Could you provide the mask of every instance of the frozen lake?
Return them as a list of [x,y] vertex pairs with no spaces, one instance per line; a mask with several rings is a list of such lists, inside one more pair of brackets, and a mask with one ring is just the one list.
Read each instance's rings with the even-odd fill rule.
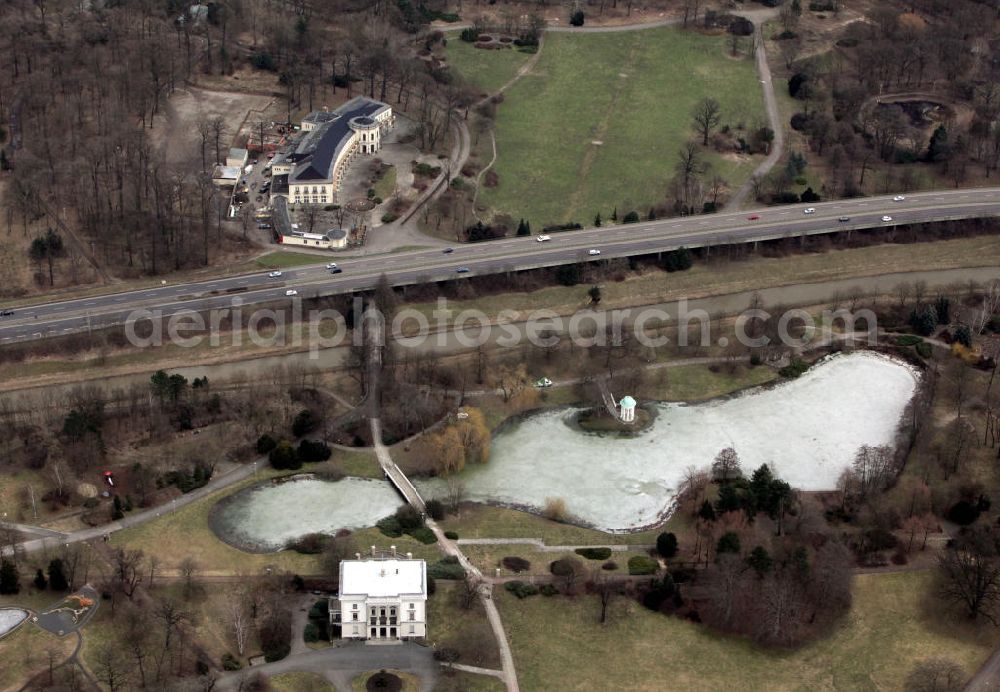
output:
[[15,628],[24,620],[29,616],[28,612],[17,608],[2,608],[0,611],[0,639]]
[[[569,424],[580,409],[562,409],[539,413],[508,427],[494,439],[489,463],[472,467],[461,473],[469,500],[542,508],[549,497],[562,497],[571,515],[605,530],[625,530],[652,524],[670,505],[687,467],[707,469],[721,448],[735,447],[747,474],[765,462],[793,487],[805,490],[833,489],[841,472],[849,466],[860,445],[892,444],[900,417],[916,388],[917,374],[909,366],[876,354],[865,352],[831,357],[795,380],[752,390],[731,398],[698,404],[659,403],[653,425],[636,437],[624,438],[582,432]],[[419,482],[420,491],[431,497],[445,494],[440,480]]]
[[242,549],[258,552],[268,552],[282,549],[289,541],[310,533],[324,533],[332,535],[341,528],[352,529],[372,526],[379,520],[393,513],[402,502],[395,490],[386,481],[349,477],[334,482],[304,475],[297,479],[275,484],[269,483],[247,488],[219,502],[210,513],[210,524],[214,532],[224,541]]

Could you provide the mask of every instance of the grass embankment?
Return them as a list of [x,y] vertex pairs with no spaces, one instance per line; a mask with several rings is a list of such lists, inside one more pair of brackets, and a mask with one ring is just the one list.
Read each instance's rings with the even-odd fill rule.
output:
[[477,598],[468,610],[462,609],[459,600],[460,585],[444,580],[437,580],[437,589],[435,594],[429,597],[426,605],[427,613],[427,641],[437,648],[450,648],[459,652],[461,663],[494,669],[500,669],[501,663],[499,650],[481,602]]
[[301,253],[281,250],[266,254],[254,260],[254,264],[260,267],[270,269],[279,269],[296,267],[306,265],[314,265],[324,263],[324,257],[317,254]]
[[475,48],[473,44],[461,40],[459,32],[449,32],[447,35],[448,43],[446,51],[446,59],[449,67],[465,81],[480,90],[482,95],[492,94],[516,76],[517,72],[533,53],[513,47],[507,49],[489,50]]
[[383,200],[388,200],[395,194],[397,175],[397,170],[395,166],[390,165],[386,166],[378,180],[373,184],[374,196]]
[[435,692],[503,692],[506,688],[503,682],[496,677],[473,674],[461,671],[455,671],[443,670],[439,676]]
[[654,689],[745,690],[812,690],[903,689],[906,677],[917,662],[928,657],[946,657],[960,664],[970,677],[989,655],[1000,637],[990,625],[972,625],[955,615],[936,612],[930,573],[917,572],[861,576],[854,579],[854,606],[830,635],[793,651],[759,647],[747,639],[719,635],[700,625],[654,613],[634,602],[620,599],[613,603],[611,621],[603,627],[598,624],[600,604],[592,595],[574,599],[534,597],[522,600],[502,591],[495,592],[514,655],[522,689],[589,690],[595,680],[614,680],[618,689]]
[[[499,187],[482,189],[479,199],[497,211],[528,219],[535,228],[561,221],[591,222],[598,211],[607,219],[616,205],[620,216],[633,208],[643,213],[664,198],[664,181],[672,175],[678,148],[694,135],[690,116],[699,99],[715,97],[722,105],[723,124],[750,129],[764,123],[763,101],[752,60],[748,56],[735,60],[729,57],[726,37],[709,37],[672,28],[658,28],[621,34],[548,34],[537,66],[509,89],[496,117]],[[747,157],[723,157],[705,147],[704,158],[735,187],[751,173],[754,159]]]

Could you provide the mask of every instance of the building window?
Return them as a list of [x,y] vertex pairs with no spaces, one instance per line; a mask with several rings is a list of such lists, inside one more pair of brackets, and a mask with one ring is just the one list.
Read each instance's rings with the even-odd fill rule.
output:
[[414,634],[415,632],[415,627],[414,625],[410,625],[409,628],[409,634]]
[[352,609],[354,610],[358,610],[358,606],[357,604],[353,604]]
[[358,612],[357,614],[356,612],[352,614],[353,616],[353,621],[358,621]]
[[413,610],[415,608],[415,604],[413,603],[409,603],[408,606],[410,610]]
[[409,619],[410,621],[414,621],[415,619],[415,613],[414,611],[410,611],[409,614]]

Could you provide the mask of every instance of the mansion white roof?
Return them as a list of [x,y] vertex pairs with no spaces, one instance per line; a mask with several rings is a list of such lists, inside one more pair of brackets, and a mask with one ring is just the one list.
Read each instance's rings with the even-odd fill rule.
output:
[[377,598],[395,597],[402,595],[413,595],[426,597],[426,564],[424,560],[414,559],[372,559],[370,560],[345,560],[340,562],[340,596],[365,596]]

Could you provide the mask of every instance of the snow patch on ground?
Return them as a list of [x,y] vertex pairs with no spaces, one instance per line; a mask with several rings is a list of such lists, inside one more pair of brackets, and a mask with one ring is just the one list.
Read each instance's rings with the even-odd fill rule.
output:
[[24,610],[12,608],[0,609],[0,639],[10,632],[29,616],[28,612]]
[[354,529],[372,526],[379,520],[393,513],[401,503],[396,491],[385,481],[349,477],[335,482],[311,478],[258,486],[239,492],[214,510],[210,523],[214,531],[228,542],[247,549],[280,550],[289,541],[313,532],[332,534],[342,528]]
[[[862,444],[893,444],[899,420],[916,387],[918,374],[910,367],[878,354],[866,352],[831,357],[799,378],[773,387],[753,390],[735,397],[696,405],[660,403],[653,426],[640,435],[627,439],[583,433],[567,424],[580,409],[561,409],[533,415],[495,437],[489,464],[468,468],[462,475],[468,499],[542,508],[549,497],[563,497],[571,515],[606,530],[625,530],[650,525],[669,508],[687,467],[708,468],[719,450],[730,445],[738,451],[746,473],[766,462],[793,487],[805,490],[831,490]],[[444,496],[443,483],[425,480],[417,485],[426,496]]]

